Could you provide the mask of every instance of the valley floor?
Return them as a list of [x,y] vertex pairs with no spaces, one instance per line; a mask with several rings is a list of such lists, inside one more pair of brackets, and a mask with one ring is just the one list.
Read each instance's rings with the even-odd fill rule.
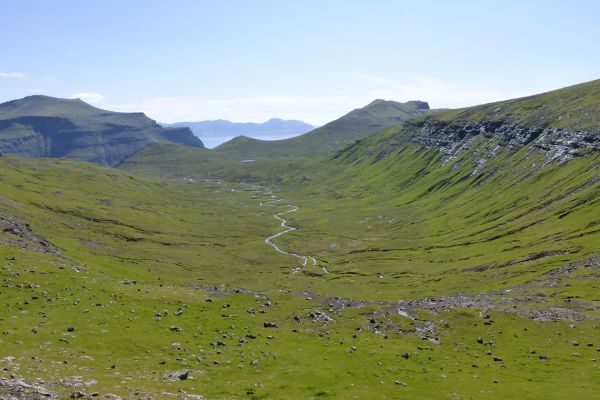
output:
[[[29,160],[3,157],[0,161],[0,398],[267,399],[399,399],[594,399],[600,389],[600,257],[594,225],[577,223],[580,218],[594,223],[594,212],[573,208],[560,229],[549,219],[489,241],[491,226],[504,217],[521,227],[539,220],[535,212],[524,213],[516,206],[500,217],[477,216],[479,224],[467,219],[479,209],[470,202],[454,217],[448,214],[453,196],[446,198],[447,208],[397,199],[383,203],[377,195],[361,198],[361,173],[347,169],[348,181],[338,187],[321,185],[316,171],[310,184],[274,186],[275,192],[256,185],[190,176],[151,180],[91,165],[60,160]],[[596,185],[578,192],[596,202]],[[479,196],[482,209],[503,198]],[[540,235],[549,237],[543,245],[537,245]],[[554,202],[558,214],[566,206]],[[287,227],[297,228],[278,236]]]

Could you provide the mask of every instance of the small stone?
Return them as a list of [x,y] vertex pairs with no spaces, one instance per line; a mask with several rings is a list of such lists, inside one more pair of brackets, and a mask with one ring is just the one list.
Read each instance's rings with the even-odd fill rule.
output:
[[74,332],[75,330],[75,328],[71,326],[67,328],[67,331],[70,332]]
[[494,361],[501,362],[503,361],[500,357],[494,356],[493,359]]
[[407,352],[403,352],[401,356],[402,358],[407,359],[409,358],[409,353]]
[[579,346],[579,342],[575,341],[574,342],[573,340],[572,345],[576,347]]
[[263,323],[264,328],[278,328],[278,324],[274,322],[267,321]]
[[176,332],[182,332],[182,329],[180,327],[176,326],[171,326],[170,325],[169,330]]
[[187,380],[189,376],[189,371],[186,371],[178,375],[178,379],[181,380]]
[[484,343],[484,341],[482,337],[478,337],[476,340],[477,343],[482,344]]
[[395,385],[403,386],[407,386],[408,385],[404,382],[397,380],[395,381],[394,382]]
[[541,354],[540,356],[539,354],[539,359],[542,360],[546,360],[548,357],[545,355]]

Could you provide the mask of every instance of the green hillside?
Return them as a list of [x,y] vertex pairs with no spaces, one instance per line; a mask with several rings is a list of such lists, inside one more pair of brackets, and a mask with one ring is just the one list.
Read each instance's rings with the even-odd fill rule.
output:
[[595,80],[590,82],[584,83],[538,95],[463,109],[448,111],[435,117],[441,120],[449,120],[456,119],[476,121],[505,121],[516,124],[546,128],[555,128],[582,131],[589,130],[598,133],[600,126],[598,119],[600,114],[600,80]]
[[354,110],[338,119],[308,133],[293,138],[274,141],[263,141],[243,136],[236,138],[217,147],[215,151],[222,155],[240,159],[250,159],[280,157],[314,156],[321,155],[336,151],[355,141],[388,127],[400,124],[405,121],[414,117],[428,114],[432,111],[427,103],[419,101],[411,101],[403,103],[381,100],[376,100],[364,107]]
[[62,99],[36,95],[0,104],[0,154],[11,154],[30,157],[61,157],[113,166],[118,164],[136,152],[154,142],[175,143],[182,145],[203,148],[203,143],[186,128],[163,128],[142,113],[121,113],[108,111],[96,108],[78,99]]

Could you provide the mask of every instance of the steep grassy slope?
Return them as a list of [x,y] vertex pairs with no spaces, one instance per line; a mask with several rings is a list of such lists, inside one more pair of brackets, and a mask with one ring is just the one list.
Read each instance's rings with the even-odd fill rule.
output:
[[25,98],[0,104],[0,153],[34,157],[62,157],[93,162],[104,165],[115,165],[151,143],[158,142],[175,143],[188,146],[203,147],[203,143],[186,128],[163,128],[141,113],[120,113],[103,110],[93,107],[80,100],[61,99],[44,96],[30,96]]
[[[427,287],[411,285],[407,278],[422,271],[443,273],[444,279],[430,283],[428,287],[455,285],[455,291],[498,290],[498,285],[517,284],[543,275],[549,269],[568,261],[590,257],[600,253],[600,150],[595,132],[600,122],[581,124],[600,103],[597,80],[586,84],[528,98],[441,114],[415,120],[372,136],[347,148],[332,160],[325,160],[295,174],[288,174],[288,181],[281,189],[294,188],[285,194],[303,204],[304,210],[295,223],[306,227],[311,240],[304,239],[292,244],[306,252],[310,249],[326,260],[333,258],[329,270],[356,271],[362,273],[367,266],[372,269],[366,281],[374,282],[381,273],[391,274],[401,282],[406,282],[407,295],[426,295]],[[484,116],[473,118],[483,109],[523,110],[533,102],[545,104],[546,119],[556,117],[555,109],[575,121],[573,125],[539,126],[529,122],[540,118],[492,120]],[[517,111],[507,111],[514,117]]]
[[513,100],[488,104],[471,108],[449,111],[435,117],[446,121],[454,119],[477,121],[489,120],[494,121],[500,121],[544,128],[560,128],[580,131],[591,130],[597,133],[600,129],[600,125],[598,121],[600,112],[600,79],[546,93]]
[[376,100],[364,107],[354,110],[338,119],[301,136],[283,140],[273,141],[262,141],[243,136],[223,144],[216,149],[220,154],[241,159],[252,159],[272,157],[291,157],[321,155],[338,150],[347,145],[389,126],[397,125],[411,118],[431,112],[427,103],[418,101],[413,101],[402,103],[392,101]]

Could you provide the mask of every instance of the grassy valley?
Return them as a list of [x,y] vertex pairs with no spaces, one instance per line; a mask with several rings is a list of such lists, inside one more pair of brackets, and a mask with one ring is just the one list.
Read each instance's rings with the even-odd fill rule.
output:
[[[360,140],[333,156],[265,159],[247,163],[214,151],[161,144],[149,146],[115,170],[69,160],[0,157],[0,255],[2,262],[0,361],[0,393],[14,393],[17,378],[29,383],[23,390],[58,397],[187,398],[426,398],[593,398],[598,389],[600,241],[599,153],[593,148],[595,142],[567,125],[562,132],[578,145],[574,154],[551,132],[519,120],[508,139],[504,134],[506,121],[491,126],[486,118],[473,119],[479,107],[417,119]],[[578,87],[539,97],[550,109]],[[563,111],[579,122],[588,108],[575,105]],[[272,239],[281,253],[264,241],[283,230],[282,223],[297,228]],[[519,100],[493,106],[519,110]]]

